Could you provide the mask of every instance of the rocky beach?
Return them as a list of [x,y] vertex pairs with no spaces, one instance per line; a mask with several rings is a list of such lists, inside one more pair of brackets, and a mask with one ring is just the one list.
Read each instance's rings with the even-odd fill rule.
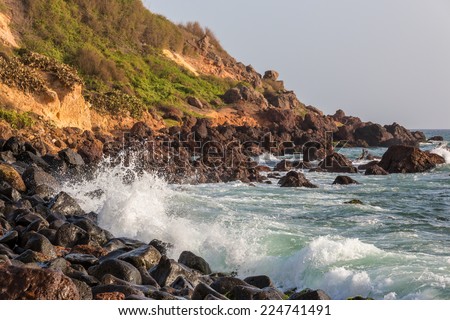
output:
[[[409,130],[399,124],[381,125],[346,115],[342,109],[329,116],[315,107],[305,105],[279,80],[279,73],[271,69],[262,74],[230,57],[209,30],[191,23],[180,27],[144,9],[140,1],[103,8],[99,2],[74,1],[74,7],[63,6],[51,22],[55,28],[76,11],[83,19],[71,18],[72,27],[78,31],[75,43],[59,29],[55,29],[51,40],[37,24],[21,24],[24,20],[34,21],[46,10],[47,3],[39,0],[31,4],[26,1],[0,1],[0,299],[75,300],[295,300],[421,298],[449,298],[446,274],[450,253],[431,245],[448,242],[448,191],[449,137],[447,131]],[[142,15],[143,26],[124,26],[127,37],[91,13],[108,11],[112,20],[124,9]],[[145,26],[151,24],[165,27],[158,31],[164,41],[159,43]],[[110,30],[111,35],[97,38],[95,28]],[[402,278],[385,271],[390,268],[410,277]],[[403,270],[414,260],[418,268]]]

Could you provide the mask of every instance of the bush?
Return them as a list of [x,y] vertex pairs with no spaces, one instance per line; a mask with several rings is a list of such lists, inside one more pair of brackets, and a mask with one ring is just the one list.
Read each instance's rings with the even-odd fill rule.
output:
[[0,119],[4,120],[10,124],[12,128],[19,129],[32,126],[34,122],[32,118],[30,117],[28,113],[19,113],[15,111],[9,110],[4,109],[4,107],[0,107]]

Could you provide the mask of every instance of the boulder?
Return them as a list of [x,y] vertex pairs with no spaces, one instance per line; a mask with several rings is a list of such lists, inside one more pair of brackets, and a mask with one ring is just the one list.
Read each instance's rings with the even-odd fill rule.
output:
[[78,167],[85,165],[85,163],[82,157],[72,149],[63,149],[65,150],[61,150],[58,154],[61,159],[71,168]]
[[26,190],[26,186],[21,176],[17,170],[13,167],[10,165],[2,163],[0,163],[0,181],[2,180],[6,182],[12,187],[17,190],[21,192],[25,192]]
[[183,251],[185,252],[182,252],[178,260],[178,262],[190,268],[201,272],[202,274],[207,275],[212,273],[212,272],[208,263],[202,258],[188,251]]
[[275,287],[273,282],[272,281],[268,276],[263,275],[261,276],[254,276],[245,278],[244,281],[250,285],[258,288],[263,289],[269,287]]
[[183,276],[194,285],[198,284],[199,280],[199,276],[202,275],[197,271],[193,270],[186,266],[164,256],[160,260],[159,264],[155,268],[151,270],[150,274],[158,283],[162,287],[166,286],[170,286],[179,276]]
[[50,209],[55,212],[61,214],[65,216],[72,215],[85,215],[85,213],[79,205],[76,200],[75,200],[65,192],[60,192],[55,198],[52,202]]
[[303,291],[294,294],[290,296],[288,300],[331,300],[331,298],[323,291],[319,289],[319,290],[304,289]]
[[365,175],[369,176],[370,175],[388,175],[389,173],[377,164],[374,164],[366,169],[365,174]]
[[201,109],[203,109],[204,106],[202,102],[197,98],[192,96],[187,98],[187,103],[191,106]]
[[239,286],[249,286],[249,284],[242,280],[234,277],[221,277],[217,279],[210,285],[212,289],[213,289],[223,295],[224,295],[231,291],[234,287]]
[[109,274],[122,280],[129,282],[133,284],[142,285],[142,279],[139,270],[135,267],[129,263],[121,260],[115,259],[111,259],[109,260],[103,261],[100,265],[89,268],[88,273],[93,276],[100,280],[106,275]]
[[314,188],[318,188],[318,186],[313,184],[306,178],[304,174],[296,171],[290,171],[290,172],[285,175],[287,176],[285,176],[279,180],[278,184],[282,187],[299,187]]
[[269,71],[266,71],[263,77],[263,79],[268,80],[277,81],[279,77],[279,73],[277,71],[271,70],[267,70]]
[[142,122],[136,122],[132,127],[130,130],[130,135],[136,138],[141,139],[145,139],[152,136],[153,135],[153,131],[152,130],[146,123]]
[[55,237],[55,244],[63,247],[70,248],[82,244],[87,244],[89,241],[89,236],[86,231],[73,224],[69,223],[64,223],[57,231]]
[[57,254],[55,249],[49,240],[44,236],[40,234],[36,233],[35,233],[29,237],[24,247],[25,249],[29,249],[33,251],[41,253],[51,258],[56,258]]
[[226,104],[235,104],[241,102],[241,101],[255,104],[261,107],[263,106],[267,106],[267,101],[263,95],[257,91],[252,88],[242,85],[237,86],[237,87],[230,89],[223,95],[223,99]]
[[13,266],[4,268],[0,268],[0,299],[5,300],[79,300],[80,296],[77,288],[71,279],[59,272],[55,272],[50,270],[41,269],[21,268]]
[[385,146],[386,143],[395,137],[390,133],[383,127],[379,124],[367,123],[366,125],[355,130],[354,135],[355,140],[361,140],[367,142],[368,146],[374,147],[381,146]]
[[350,177],[346,176],[338,176],[333,183],[333,185],[337,184],[342,185],[359,184],[358,182]]
[[78,147],[78,151],[79,155],[83,158],[84,162],[88,164],[95,163],[99,162],[103,157],[103,144],[100,140],[94,139],[92,140],[86,140]]
[[59,188],[59,184],[57,180],[51,175],[46,172],[42,169],[38,167],[28,167],[22,175],[23,180],[29,190],[35,192],[38,187],[42,185],[48,186],[52,188]]
[[379,164],[379,166],[389,173],[413,173],[424,172],[433,169],[437,165],[445,163],[445,159],[438,155],[422,151],[418,148],[409,146],[399,146],[391,146],[383,156]]
[[393,139],[388,141],[385,143],[383,143],[383,146],[388,147],[394,145],[402,145],[417,146],[419,142],[411,132],[402,126],[396,123],[393,124],[384,126],[389,133],[393,135]]
[[434,136],[430,138],[429,137],[428,141],[444,141],[444,138],[441,136]]
[[286,172],[292,170],[294,166],[293,162],[292,162],[288,160],[283,160],[274,166],[274,171],[282,172]]
[[202,282],[200,282],[195,288],[191,299],[194,300],[205,300],[207,296],[212,296],[218,300],[228,300],[228,298],[221,294],[216,291],[206,284]]
[[123,254],[118,257],[118,259],[128,262],[135,266],[137,268],[141,267],[145,267],[147,270],[150,269],[158,264],[161,258],[160,252],[154,247],[149,245],[146,245],[128,252]]
[[356,173],[358,172],[357,168],[354,167],[351,161],[341,154],[334,152],[326,157],[319,165],[319,168],[328,172],[343,173]]
[[231,300],[283,300],[284,295],[280,292],[274,288],[268,287],[264,289],[260,289],[255,287],[249,286],[236,286],[232,288],[228,295]]

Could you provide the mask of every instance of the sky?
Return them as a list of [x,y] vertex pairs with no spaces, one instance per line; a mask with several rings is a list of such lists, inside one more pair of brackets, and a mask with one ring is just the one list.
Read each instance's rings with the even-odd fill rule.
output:
[[288,89],[294,90],[301,101],[319,108],[327,114],[333,114],[338,109],[342,109],[349,115],[359,116],[362,120],[386,124],[397,122],[411,129],[441,128],[450,130],[450,0],[241,0],[142,0],[151,11],[164,15],[174,22],[197,21],[213,30],[224,48],[239,61],[251,65],[260,73],[270,69],[277,70]]

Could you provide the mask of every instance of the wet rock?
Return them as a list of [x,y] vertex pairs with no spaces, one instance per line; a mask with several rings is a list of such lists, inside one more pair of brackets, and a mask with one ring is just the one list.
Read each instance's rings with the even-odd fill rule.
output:
[[391,146],[383,156],[379,164],[380,167],[390,173],[415,173],[428,171],[436,167],[437,165],[446,163],[445,162],[444,158],[438,155],[422,151],[418,148],[407,146]]
[[292,170],[294,166],[292,161],[287,160],[283,160],[274,166],[274,171],[282,172],[286,172]]
[[290,296],[288,300],[331,300],[331,299],[325,292],[321,290],[316,290],[306,289],[302,291],[294,294]]
[[29,237],[24,247],[25,249],[29,249],[33,251],[41,253],[50,258],[56,258],[56,252],[53,246],[49,240],[44,236],[40,234],[36,233],[35,233]]
[[153,239],[149,244],[158,250],[161,254],[162,255],[167,255],[168,250],[172,249],[173,247],[173,245],[169,243],[164,242],[156,239]]
[[170,284],[170,288],[177,289],[175,290],[192,289],[192,290],[194,289],[191,283],[186,279],[182,276],[180,276],[176,278],[174,282]]
[[98,258],[105,256],[108,252],[103,248],[97,245],[76,245],[76,246],[72,248],[71,253],[76,253],[92,255]]
[[191,298],[193,300],[205,300],[207,296],[211,296],[218,300],[228,300],[228,298],[221,294],[216,291],[206,284],[202,282],[200,282],[195,288]]
[[51,257],[45,255],[39,252],[36,252],[31,250],[27,250],[20,254],[17,258],[16,256],[15,260],[22,262],[26,264],[35,263],[45,262],[51,260]]
[[289,187],[291,188],[296,187],[317,188],[318,188],[318,186],[311,183],[304,175],[305,174],[295,171],[290,171],[288,174],[279,180],[278,184],[282,187]]
[[355,199],[351,200],[343,203],[346,204],[359,205],[363,205],[363,202],[360,200]]
[[[57,180],[51,175],[47,173],[42,169],[37,167],[30,167],[26,169],[22,176],[24,182],[27,188],[31,191],[36,193],[38,187],[43,185],[50,186],[53,188],[59,188],[59,184]],[[38,191],[43,194],[47,196],[49,194],[44,191],[45,187],[41,187]]]
[[129,282],[133,284],[142,284],[142,279],[139,270],[135,267],[129,263],[121,260],[115,259],[103,261],[100,265],[92,267],[88,270],[89,274],[97,278],[98,279],[102,279],[106,274],[110,274],[122,280]]
[[334,152],[326,157],[319,165],[319,169],[320,168],[328,172],[343,173],[356,173],[358,172],[357,168],[354,167],[351,161],[341,154]]
[[366,169],[365,174],[365,175],[369,176],[370,175],[389,175],[389,173],[378,165],[376,164],[375,164]]
[[2,149],[4,150],[2,151],[11,151],[14,156],[16,156],[20,154],[21,152],[25,151],[25,147],[23,143],[16,137],[11,137],[5,142]]
[[145,267],[139,267],[138,269],[141,275],[142,281],[142,285],[148,285],[152,286],[156,288],[159,288],[159,285],[155,279],[153,278]]
[[61,159],[71,168],[78,167],[85,165],[85,163],[82,157],[72,149],[64,149],[66,150],[61,150],[58,154]]
[[83,159],[85,163],[90,164],[96,163],[100,161],[103,157],[103,148],[104,148],[103,144],[100,140],[94,139],[91,141],[89,140],[85,140],[82,144],[82,145],[78,147],[78,152],[79,154]]
[[178,260],[178,262],[192,269],[199,271],[203,274],[207,275],[212,273],[212,272],[208,263],[202,258],[188,251],[183,251],[185,252],[182,252]]
[[86,244],[89,240],[89,235],[82,229],[73,224],[66,223],[60,227],[57,231],[55,238],[55,244],[59,246],[66,247],[66,248],[81,244]]
[[118,257],[118,259],[128,262],[135,266],[137,268],[141,267],[145,267],[147,270],[150,269],[158,264],[161,258],[160,252],[153,247],[154,246],[146,245],[139,248],[123,254]]
[[73,253],[66,255],[64,258],[72,264],[77,264],[81,265],[85,268],[89,268],[92,266],[97,265],[99,261],[98,258],[92,255],[86,254]]
[[268,276],[263,275],[261,276],[254,276],[245,278],[244,281],[250,285],[258,288],[263,289],[269,287],[275,287],[273,282],[272,281]]
[[427,140],[430,141],[444,141],[444,138],[441,136],[434,136],[429,139]]
[[73,224],[79,227],[85,231],[89,235],[90,241],[90,245],[97,245],[102,246],[108,242],[108,241],[114,237],[110,232],[101,228],[88,218],[76,218],[78,219],[70,220]]
[[76,200],[75,200],[65,192],[60,192],[55,198],[52,203],[50,207],[51,210],[58,213],[66,216],[69,215],[85,215],[85,213],[79,205]]
[[20,161],[28,165],[31,165],[39,167],[43,169],[48,170],[49,168],[49,164],[42,158],[29,151],[25,151],[16,157],[18,161]]
[[92,300],[93,298],[91,287],[89,285],[82,281],[78,280],[72,278],[71,280],[77,288],[78,292],[79,292],[80,300]]
[[248,286],[248,284],[244,281],[240,279],[233,277],[221,277],[217,279],[210,285],[212,289],[213,289],[223,295],[224,295],[231,291],[234,287],[239,286]]
[[169,259],[164,255],[160,260],[159,264],[151,270],[150,274],[158,283],[162,287],[169,285],[175,281],[179,276],[183,276],[190,281],[193,285],[197,285],[200,273],[187,267],[183,265],[178,263],[171,259]]
[[274,288],[269,287],[264,289],[260,289],[255,287],[247,286],[237,286],[232,288],[228,295],[231,300],[282,300],[284,296],[283,294]]
[[0,238],[0,244],[4,244],[12,248],[14,247],[18,240],[18,236],[19,236],[18,232],[15,230],[11,230],[7,232],[1,237]]
[[358,184],[360,183],[350,177],[346,176],[338,176],[333,183],[333,185],[339,184],[340,185],[347,185],[354,184]]
[[60,273],[42,269],[19,268],[12,266],[5,268],[0,268],[0,299],[7,300],[80,300],[78,289],[71,279]]
[[13,167],[10,165],[4,163],[0,163],[0,181],[2,180],[6,182],[13,188],[21,192],[25,192],[26,190],[26,186],[21,176],[17,170]]

